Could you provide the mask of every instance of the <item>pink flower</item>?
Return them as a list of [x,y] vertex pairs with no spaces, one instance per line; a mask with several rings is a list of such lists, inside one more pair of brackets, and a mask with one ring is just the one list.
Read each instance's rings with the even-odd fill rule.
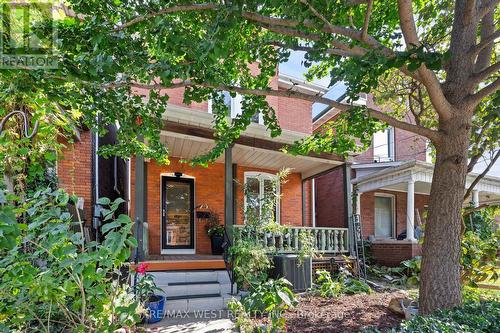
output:
[[138,273],[144,275],[146,274],[148,268],[148,264],[144,263],[141,263],[137,266],[136,271]]

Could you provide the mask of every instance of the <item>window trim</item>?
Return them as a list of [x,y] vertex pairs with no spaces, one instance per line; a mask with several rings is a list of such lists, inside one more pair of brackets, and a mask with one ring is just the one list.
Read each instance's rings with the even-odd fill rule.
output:
[[394,127],[388,127],[382,132],[387,133],[387,150],[388,156],[386,157],[382,157],[378,155],[375,155],[375,147],[376,149],[375,140],[375,132],[372,137],[372,142],[373,158],[375,162],[380,162],[395,161],[395,131]]
[[396,196],[393,194],[380,192],[376,192],[374,195],[376,200],[376,197],[380,197],[389,198],[391,199],[392,222],[391,231],[391,236],[387,238],[388,237],[377,236],[375,235],[376,225],[375,205],[375,201],[374,204],[374,218],[373,222],[374,222],[373,226],[374,226],[373,232],[376,239],[395,239],[397,238],[396,231],[397,233],[396,227],[397,223],[396,218]]
[[[277,198],[276,207],[276,223],[281,224],[280,213],[280,205],[281,207],[280,198],[280,192],[279,179],[277,175],[264,172],[248,171],[244,173],[244,185],[247,185],[247,178],[255,178],[259,179],[259,199],[262,198],[264,187],[264,183],[262,180],[266,179],[270,179],[276,181],[276,192]],[[245,194],[244,196],[244,209],[246,212],[247,203],[247,199]]]
[[[231,104],[230,115],[231,119],[234,119],[238,114],[239,116],[242,112],[242,107],[241,109],[243,95],[236,93],[236,97],[231,97]],[[259,112],[258,122],[257,123],[253,122],[252,123],[260,125],[264,125],[264,121],[263,116],[261,112]],[[207,112],[211,114],[213,113],[212,108],[212,99],[208,99]]]

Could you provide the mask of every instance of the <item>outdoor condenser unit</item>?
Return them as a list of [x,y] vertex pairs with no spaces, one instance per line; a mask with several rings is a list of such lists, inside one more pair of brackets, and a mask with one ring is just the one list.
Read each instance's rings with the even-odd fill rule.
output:
[[304,291],[310,288],[312,281],[312,262],[311,258],[305,259],[303,263],[299,267],[299,259],[297,255],[279,255],[273,256],[274,268],[272,274],[273,278],[277,279],[282,277],[286,279],[292,283],[294,291]]

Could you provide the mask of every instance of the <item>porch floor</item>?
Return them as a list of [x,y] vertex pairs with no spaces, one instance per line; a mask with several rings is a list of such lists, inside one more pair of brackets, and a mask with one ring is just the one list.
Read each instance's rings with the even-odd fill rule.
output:
[[[209,255],[193,254],[191,255],[148,255],[144,261],[148,266],[148,271],[172,271],[195,270],[216,270],[225,269],[225,264],[221,255]],[[132,264],[132,268],[136,266]]]

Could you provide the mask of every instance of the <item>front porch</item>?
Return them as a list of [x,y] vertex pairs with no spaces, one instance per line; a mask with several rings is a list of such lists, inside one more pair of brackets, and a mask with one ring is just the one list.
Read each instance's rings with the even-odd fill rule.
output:
[[[356,214],[360,214],[364,237],[372,241],[372,250],[375,260],[382,265],[391,266],[397,266],[400,262],[421,254],[421,246],[418,241],[422,236],[428,208],[430,191],[433,173],[433,165],[422,161],[376,163],[353,165],[357,176],[352,182],[356,194],[355,209]],[[487,176],[479,181],[472,192],[470,200],[474,206],[492,202],[500,202],[500,178]],[[466,181],[466,189],[473,182],[477,175],[469,174]]]
[[[153,160],[144,160],[138,157],[132,165],[131,180],[132,206],[131,213],[142,227],[136,231],[140,246],[139,260],[147,262],[151,270],[225,269],[221,256],[211,256],[211,241],[206,229],[210,216],[215,217],[228,231],[234,226],[244,224],[245,199],[242,186],[251,181],[256,196],[262,195],[279,170],[285,168],[292,170],[287,180],[279,189],[280,198],[277,204],[276,219],[280,224],[296,228],[312,227],[311,189],[308,179],[343,164],[343,159],[331,154],[311,154],[307,156],[293,156],[283,153],[282,148],[305,136],[305,134],[283,130],[283,135],[271,140],[267,131],[262,125],[254,124],[218,159],[207,167],[191,166],[185,161],[210,151],[214,146],[211,114],[179,107],[175,107],[166,113],[161,139],[170,151],[170,164],[162,165]],[[317,230],[318,246],[324,250],[337,253],[348,253],[347,235],[340,231]]]

